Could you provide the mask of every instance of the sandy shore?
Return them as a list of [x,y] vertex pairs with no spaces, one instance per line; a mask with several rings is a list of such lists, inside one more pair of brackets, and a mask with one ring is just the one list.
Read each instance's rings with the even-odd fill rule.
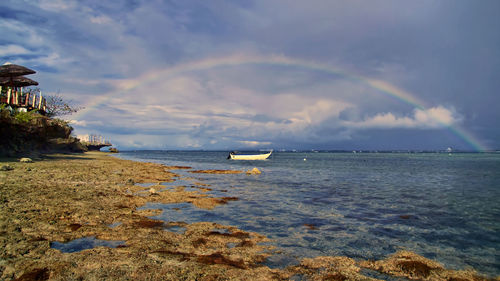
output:
[[[471,271],[455,271],[445,269],[438,263],[409,252],[399,252],[382,261],[358,261],[345,257],[319,257],[312,259],[303,259],[299,265],[283,269],[272,269],[261,264],[274,251],[267,242],[267,238],[257,233],[246,232],[231,226],[224,226],[209,222],[187,224],[183,222],[168,223],[147,218],[159,214],[160,210],[137,210],[148,202],[176,203],[187,202],[199,208],[210,209],[237,199],[228,190],[228,197],[212,198],[205,193],[211,187],[201,184],[197,191],[185,191],[183,187],[162,191],[161,183],[173,181],[178,177],[174,171],[189,167],[175,167],[117,159],[101,152],[92,152],[79,155],[50,155],[30,163],[20,163],[15,159],[3,160],[0,165],[12,168],[0,172],[0,280],[7,280],[286,280],[290,279],[333,280],[372,280],[388,275],[428,280],[486,280]],[[66,242],[84,237],[93,237],[104,240],[124,241],[122,245],[115,248],[99,247],[71,253],[65,253],[51,247],[51,242]],[[183,227],[184,232],[168,231],[171,226]],[[136,183],[155,183],[146,187]]]

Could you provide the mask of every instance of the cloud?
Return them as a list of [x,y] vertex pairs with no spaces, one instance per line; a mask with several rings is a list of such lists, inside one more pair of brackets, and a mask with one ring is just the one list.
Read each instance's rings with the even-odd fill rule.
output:
[[39,1],[38,6],[42,9],[55,12],[63,12],[67,10],[74,9],[77,5],[77,3],[73,1],[67,0],[43,0]]
[[348,127],[358,129],[372,129],[376,128],[385,129],[403,128],[408,129],[435,129],[448,127],[461,122],[462,117],[457,114],[454,109],[448,109],[442,106],[439,106],[427,109],[423,109],[415,108],[412,116],[404,116],[398,117],[394,114],[390,112],[384,113],[380,113],[372,117],[367,118],[361,121],[344,121],[343,124]]
[[[491,104],[498,104],[498,80],[490,74],[499,72],[498,30],[500,19],[495,13],[499,4],[493,1],[479,5],[460,0],[434,5],[432,1],[366,3],[356,0],[345,3],[321,0],[310,3],[280,0],[232,1],[100,1],[50,0],[24,1],[22,11],[17,0],[3,0],[0,11],[0,59],[27,66],[38,71],[34,76],[44,93],[58,92],[83,105],[96,106],[80,117],[75,130],[98,130],[102,134],[111,134],[122,144],[137,147],[220,147],[258,143],[305,145],[327,143],[334,147],[340,140],[363,141],[374,135],[402,129],[418,134],[429,129],[435,132],[457,124],[488,137],[491,143],[498,143],[498,131],[495,125],[500,116]],[[232,55],[254,57],[280,57],[322,64],[342,70],[342,74],[285,63],[229,64],[197,69],[176,70],[191,62],[208,62]],[[393,98],[363,82],[363,76],[397,86],[429,105],[428,109],[414,109],[414,105]],[[412,144],[412,136],[397,141]],[[389,138],[380,145],[390,146],[393,139]]]
[[248,141],[239,141],[239,143],[240,143],[247,147],[260,147],[270,145],[272,144],[272,142],[260,141],[250,141],[246,140]]
[[0,56],[5,56],[5,57],[9,56],[13,56],[22,55],[31,54],[32,52],[22,46],[18,45],[11,44],[9,45],[1,46],[0,49]]
[[81,127],[98,126],[104,125],[103,124],[103,122],[98,120],[96,121],[77,120],[68,120],[71,125],[73,126],[73,125]]
[[[272,66],[273,70],[270,74],[268,65],[249,67],[245,65],[217,66],[204,69],[172,67],[181,71],[158,71],[146,74],[138,78],[117,80],[114,85],[118,90],[103,100],[102,104],[84,117],[90,122],[95,118],[107,119],[107,123],[99,129],[118,135],[113,139],[127,143],[127,138],[135,138],[140,133],[144,147],[154,147],[155,142],[148,142],[146,136],[156,139],[163,137],[163,142],[159,146],[186,148],[212,148],[216,149],[236,147],[260,148],[287,143],[313,144],[344,141],[356,139],[361,131],[373,129],[440,129],[461,121],[460,115],[452,108],[437,106],[424,110],[411,107],[407,110],[401,107],[401,102],[379,93],[377,89],[337,77],[325,81],[324,75],[313,70],[300,70],[306,74],[291,69]],[[385,107],[395,110],[379,111]],[[317,77],[324,79],[318,83]]]
[[90,22],[96,24],[101,24],[99,25],[110,23],[112,21],[111,18],[110,18],[106,16],[93,16],[89,18]]

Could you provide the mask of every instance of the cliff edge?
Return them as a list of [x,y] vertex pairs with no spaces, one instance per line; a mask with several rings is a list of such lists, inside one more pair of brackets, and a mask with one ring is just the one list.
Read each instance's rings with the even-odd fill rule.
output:
[[19,112],[13,115],[9,111],[0,109],[0,156],[13,157],[28,154],[53,153],[80,152],[87,151],[87,148],[79,142],[79,140],[71,136],[73,128],[64,120],[46,117],[39,114],[27,112]]

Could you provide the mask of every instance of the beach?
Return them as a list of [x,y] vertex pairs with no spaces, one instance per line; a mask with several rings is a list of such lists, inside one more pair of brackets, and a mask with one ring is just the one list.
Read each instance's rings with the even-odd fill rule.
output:
[[[9,167],[0,173],[0,279],[5,280],[257,280],[364,280],[385,279],[391,276],[429,280],[487,280],[471,270],[449,270],[437,262],[407,251],[400,251],[382,260],[356,260],[343,256],[322,256],[301,259],[299,264],[282,268],[272,268],[262,263],[276,251],[270,239],[261,234],[242,230],[234,226],[220,224],[213,222],[169,222],[150,218],[160,214],[162,210],[142,207],[149,203],[186,203],[205,210],[210,210],[224,204],[230,204],[238,199],[228,190],[226,196],[214,197],[206,193],[211,187],[199,182],[197,190],[187,189],[182,186],[166,190],[162,184],[179,180],[178,172],[190,167],[172,166],[119,159],[102,152],[88,152],[83,154],[57,154],[44,156],[31,163],[22,163],[14,159],[3,159],[0,165]],[[63,250],[65,244],[82,238],[86,239],[82,250]],[[214,171],[230,177],[232,172]],[[183,232],[173,230],[183,228]],[[105,241],[115,241],[108,245]]]

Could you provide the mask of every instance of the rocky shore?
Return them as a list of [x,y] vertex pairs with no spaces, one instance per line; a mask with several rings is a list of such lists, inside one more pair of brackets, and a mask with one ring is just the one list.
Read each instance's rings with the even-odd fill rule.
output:
[[[161,183],[172,182],[180,177],[174,171],[190,167],[170,167],[158,164],[136,162],[118,159],[101,152],[89,152],[82,154],[52,155],[37,159],[33,163],[21,162],[16,159],[2,159],[0,165],[10,167],[0,172],[0,280],[290,280],[366,280],[385,279],[391,276],[424,280],[488,280],[472,271],[458,271],[448,270],[438,263],[409,252],[399,252],[384,260],[376,261],[356,261],[347,257],[327,257],[305,258],[297,265],[282,269],[272,269],[262,264],[274,250],[269,244],[269,239],[257,233],[247,232],[234,227],[205,222],[189,224],[182,222],[165,222],[149,218],[159,214],[161,210],[138,208],[150,202],[173,203],[188,202],[199,208],[211,209],[221,204],[231,204],[231,200],[239,200],[228,193],[228,197],[214,198],[205,194],[210,187],[200,183],[195,191],[180,186],[173,189],[164,189]],[[81,238],[111,241],[118,241],[114,247],[100,246],[78,251],[62,251],[54,246]],[[231,176],[231,172],[205,171],[224,174],[220,176]]]

